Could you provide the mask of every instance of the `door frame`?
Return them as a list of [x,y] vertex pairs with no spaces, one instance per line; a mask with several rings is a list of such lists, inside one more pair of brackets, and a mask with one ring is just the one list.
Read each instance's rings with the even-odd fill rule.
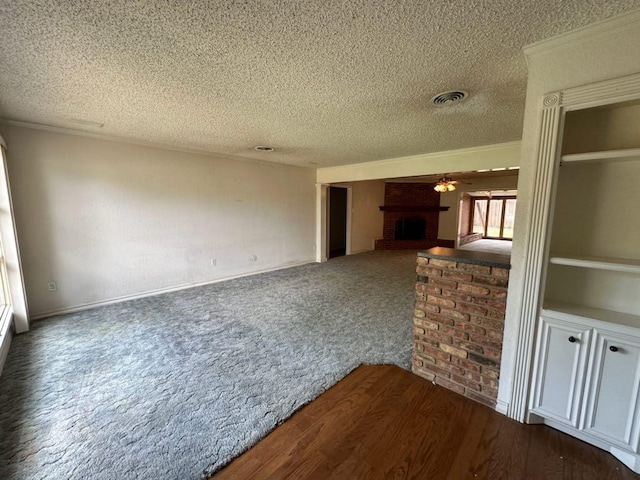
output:
[[346,238],[345,255],[351,255],[352,223],[353,204],[352,193],[352,186],[341,184],[316,184],[316,197],[320,207],[317,211],[316,221],[317,225],[316,245],[321,246],[316,251],[316,262],[326,262],[329,258],[329,254],[330,216],[330,210],[329,187],[345,188],[347,192],[346,219]]

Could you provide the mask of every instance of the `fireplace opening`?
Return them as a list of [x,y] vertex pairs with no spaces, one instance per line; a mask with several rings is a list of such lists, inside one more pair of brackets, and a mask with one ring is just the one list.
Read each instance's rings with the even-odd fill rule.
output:
[[395,240],[421,240],[426,239],[426,223],[424,219],[420,218],[404,218],[396,221],[395,230]]

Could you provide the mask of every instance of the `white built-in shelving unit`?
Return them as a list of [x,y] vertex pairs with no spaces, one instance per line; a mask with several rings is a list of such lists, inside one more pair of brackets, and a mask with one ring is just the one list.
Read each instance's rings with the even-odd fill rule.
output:
[[581,109],[568,110],[565,114],[558,155],[559,165],[551,213],[553,220],[550,230],[549,250],[543,301],[543,307],[550,303],[558,302],[640,316],[640,101],[633,100]]
[[[549,170],[554,188],[550,195],[546,233],[547,242],[540,284],[540,303],[529,410],[531,422],[536,419],[610,451],[636,472],[640,472],[640,100],[640,82],[636,98],[600,104],[592,101],[583,106],[579,104],[548,110],[556,116],[557,132],[550,130],[545,135],[557,135],[554,163]],[[549,96],[551,103],[561,97]]]

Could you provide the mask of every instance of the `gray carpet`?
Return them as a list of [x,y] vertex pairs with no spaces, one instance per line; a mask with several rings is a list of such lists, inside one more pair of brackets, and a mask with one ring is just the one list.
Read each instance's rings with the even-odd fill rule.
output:
[[194,479],[217,470],[252,445],[296,411],[362,364],[395,364],[408,369],[410,360],[415,255],[411,252],[373,252],[334,259],[324,264],[312,264],[122,303],[35,322],[30,332],[15,337],[0,382],[0,479]]

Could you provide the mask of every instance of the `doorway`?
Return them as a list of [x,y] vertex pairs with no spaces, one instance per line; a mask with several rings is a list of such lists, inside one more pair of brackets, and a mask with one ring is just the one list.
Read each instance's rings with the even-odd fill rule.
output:
[[501,196],[497,197],[487,196],[474,196],[472,200],[471,218],[472,233],[480,233],[484,239],[505,240],[513,240],[513,230],[517,199],[516,196]]
[[328,190],[328,258],[333,258],[349,254],[347,237],[348,235],[348,198],[349,189],[346,187],[330,186]]

